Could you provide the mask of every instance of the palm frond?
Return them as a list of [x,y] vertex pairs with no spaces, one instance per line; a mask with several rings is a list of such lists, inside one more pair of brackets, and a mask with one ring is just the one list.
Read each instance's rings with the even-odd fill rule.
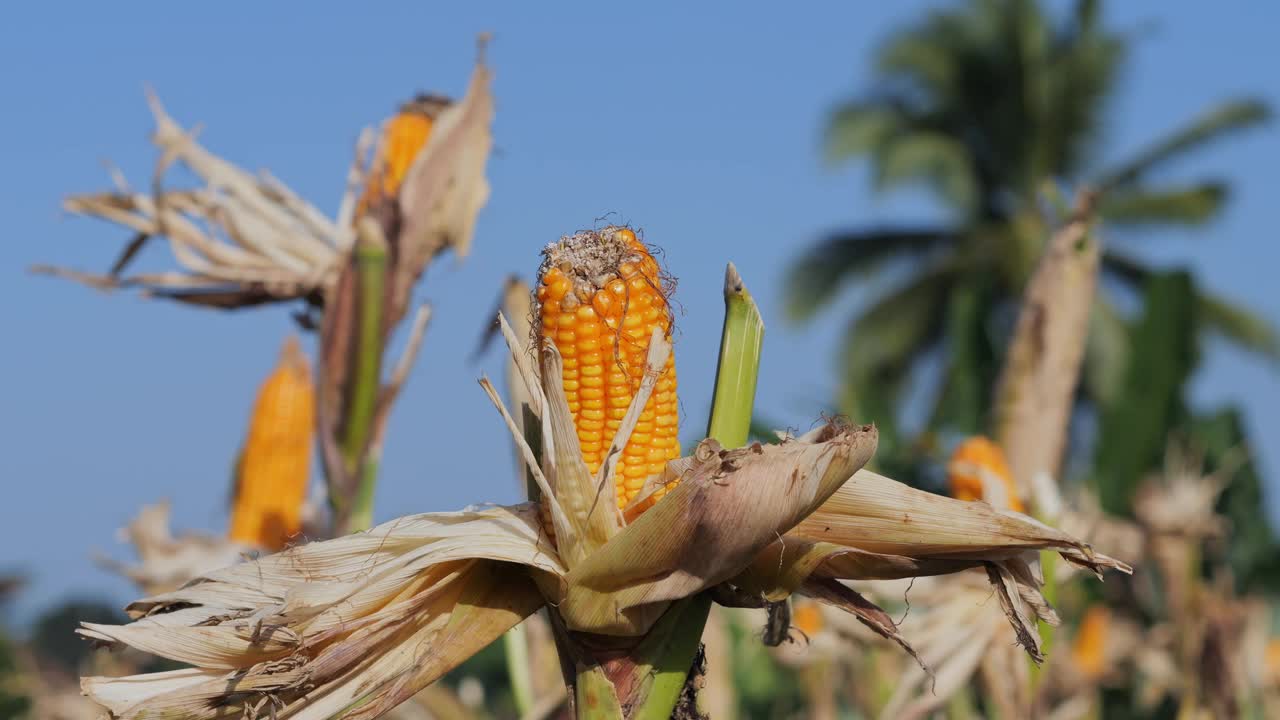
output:
[[[1274,361],[1280,361],[1280,334],[1272,323],[1255,312],[1200,288],[1196,288],[1194,303],[1198,333],[1210,332],[1220,335],[1236,347],[1256,353]],[[1103,269],[1108,275],[1132,287],[1140,287],[1158,272],[1134,258],[1114,251],[1104,253]]]
[[1134,183],[1157,166],[1184,153],[1236,132],[1258,126],[1269,120],[1271,111],[1264,101],[1253,98],[1231,100],[1222,103],[1197,118],[1184,128],[1155,143],[1131,160],[1103,174],[1096,183],[1097,187],[1106,190]]
[[1223,181],[1209,181],[1186,187],[1155,190],[1137,188],[1120,190],[1104,197],[1100,209],[1101,216],[1110,223],[1124,225],[1169,224],[1197,225],[1211,220],[1220,212],[1229,196],[1229,186]]
[[884,266],[889,261],[909,256],[916,256],[959,240],[955,233],[937,228],[877,228],[872,230],[838,233],[830,236],[806,251],[789,269],[785,292],[788,314],[795,321],[806,321],[832,300],[846,282],[868,275]]
[[854,101],[842,105],[833,112],[825,132],[824,145],[824,156],[829,163],[838,163],[851,160],[872,152],[907,122],[901,110],[891,104]]
[[965,212],[973,207],[977,199],[978,185],[968,148],[960,141],[942,132],[918,130],[894,134],[877,147],[875,155],[876,189],[884,190],[908,181],[925,181],[932,185],[952,207]]
[[[850,391],[873,389],[885,400],[895,400],[901,381],[908,373],[914,360],[940,340],[946,303],[959,271],[957,264],[946,262],[920,273],[896,289],[885,294],[853,319],[845,334],[841,356],[843,360],[842,374]],[[867,403],[854,398],[841,408],[846,410],[866,408]]]
[[1223,298],[1200,290],[1197,294],[1197,308],[1200,322],[1208,329],[1222,336],[1236,346],[1262,355],[1273,361],[1280,361],[1280,335],[1275,326],[1259,314]]

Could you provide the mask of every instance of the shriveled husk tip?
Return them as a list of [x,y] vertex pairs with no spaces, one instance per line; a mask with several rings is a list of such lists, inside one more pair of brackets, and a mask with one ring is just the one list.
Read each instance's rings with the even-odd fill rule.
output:
[[[135,602],[127,609],[137,621],[126,626],[86,625],[79,633],[97,641],[126,644],[194,667],[177,671],[118,678],[85,678],[83,691],[119,718],[218,718],[274,714],[278,718],[326,719],[360,701],[361,706],[345,717],[374,718],[466,659],[542,605],[544,599],[528,577],[558,578],[566,571],[541,534],[536,505],[523,505],[404,517],[362,533],[299,547],[213,572],[177,590]],[[524,564],[531,572],[514,571],[510,563]]]
[[1069,561],[1099,573],[1108,568],[1128,573],[1133,570],[1125,563],[1094,551],[1082,540],[1017,512],[996,509],[986,503],[960,501],[914,489],[868,470],[860,470],[825,503],[799,525],[792,534],[795,538],[859,549],[873,553],[943,560],[995,561],[1013,557],[1026,550],[1053,549]]
[[639,635],[648,630],[667,602],[691,595],[736,576],[759,552],[820,506],[874,454],[877,436],[874,426],[853,428],[830,422],[806,440],[725,450],[712,440],[703,440],[693,456],[669,464],[667,473],[681,479],[676,488],[567,574],[568,593],[557,606],[569,629],[605,634]]

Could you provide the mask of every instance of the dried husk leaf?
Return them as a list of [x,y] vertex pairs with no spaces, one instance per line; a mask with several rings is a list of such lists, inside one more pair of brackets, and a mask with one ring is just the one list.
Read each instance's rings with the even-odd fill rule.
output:
[[[151,193],[135,192],[115,170],[116,192],[73,196],[63,203],[68,212],[98,217],[136,232],[108,274],[100,275],[44,266],[35,267],[32,271],[65,277],[101,289],[140,287],[148,294],[194,304],[228,309],[305,298],[316,303],[334,278],[342,250],[349,242],[349,231],[304,201],[273,177],[256,177],[206,150],[167,114],[154,95],[148,98],[157,127],[151,139],[160,151]],[[186,271],[124,276],[124,269],[151,237],[166,237],[176,261]],[[165,171],[177,162],[186,166],[204,183],[196,190],[162,190]]]
[[1098,572],[1107,568],[1130,572],[1129,565],[1104,555],[1095,553],[1082,541],[1019,513],[995,509],[986,503],[960,501],[914,489],[868,470],[860,470],[811,515],[803,520],[790,534],[794,538],[855,548],[875,553],[926,559],[971,560],[1000,560],[1014,557],[1026,550],[1053,549],[1070,561]]
[[310,544],[214,572],[180,589],[131,604],[128,610],[138,621],[125,626],[87,625],[80,633],[101,641],[125,643],[164,657],[198,665],[188,670],[115,679],[85,678],[83,690],[120,717],[213,718],[272,709],[278,718],[326,718],[361,700],[354,717],[372,717],[405,699],[527,616],[544,602],[527,573],[508,563],[522,564],[536,574],[554,578],[565,572],[554,552],[540,536],[536,506],[527,504],[406,517],[348,537]]
[[663,603],[691,595],[736,576],[764,548],[820,505],[873,455],[877,434],[872,426],[852,429],[830,424],[813,441],[725,450],[709,439],[698,446],[692,465],[676,488],[573,570],[567,576],[568,594],[557,606],[569,629],[603,634],[642,635],[661,611]]
[[125,565],[104,557],[97,558],[99,563],[135,582],[145,594],[154,594],[174,589],[202,574],[237,562],[250,553],[253,549],[220,537],[187,532],[175,538],[171,533],[169,521],[169,502],[162,502],[154,505],[145,506],[121,533],[124,539],[133,545],[140,561],[137,565]]
[[[557,534],[557,546],[568,568],[574,568],[589,555],[606,544],[622,528],[616,509],[616,500],[597,501],[603,490],[598,487],[583,458],[573,419],[561,380],[563,376],[563,361],[554,344],[547,342],[541,349],[544,404],[542,458],[544,471],[555,498],[564,511],[574,534],[562,538]],[[612,484],[605,494],[612,494]]]
[[482,62],[477,62],[465,95],[460,102],[446,107],[436,118],[426,145],[418,154],[406,176],[399,194],[400,228],[394,240],[395,272],[387,311],[391,326],[404,314],[414,285],[429,261],[444,250],[451,249],[460,257],[465,257],[469,249],[478,213],[488,199],[489,187],[484,171],[492,143],[491,127],[494,111],[491,89],[492,73]]

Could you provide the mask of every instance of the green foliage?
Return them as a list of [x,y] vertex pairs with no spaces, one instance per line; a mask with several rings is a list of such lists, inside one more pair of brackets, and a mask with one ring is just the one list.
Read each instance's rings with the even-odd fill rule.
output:
[[931,427],[944,427],[965,435],[983,433],[991,401],[990,392],[999,371],[1000,351],[986,323],[992,312],[991,305],[999,299],[991,283],[979,281],[953,286],[946,308],[947,367],[943,388],[933,414]]
[[1195,225],[1207,222],[1218,214],[1227,200],[1230,188],[1223,182],[1210,181],[1184,188],[1153,190],[1142,189],[1114,192],[1104,197],[1100,212],[1112,224],[1130,226],[1148,224],[1167,224],[1172,223]]
[[928,252],[955,242],[957,238],[942,230],[931,228],[910,229],[904,228],[887,228],[834,234],[808,250],[794,264],[788,273],[786,294],[788,315],[792,320],[806,321],[831,301],[848,282],[869,277],[893,261],[918,258]]
[[[1219,179],[1169,187],[1151,185],[1152,172],[1211,144],[1268,121],[1270,109],[1253,98],[1228,99],[1106,170],[1096,158],[1107,113],[1130,46],[1130,36],[1104,27],[1098,2],[1080,0],[1065,19],[1032,0],[976,0],[939,11],[888,38],[877,55],[877,79],[871,91],[843,102],[832,113],[824,141],[829,163],[867,159],[877,190],[912,182],[930,189],[954,222],[936,228],[880,227],[835,233],[803,252],[789,271],[787,291],[789,317],[806,322],[837,299],[845,287],[899,259],[924,257],[897,288],[870,299],[849,323],[840,351],[842,370],[841,410],[857,421],[875,421],[882,431],[877,463],[912,468],[898,418],[910,372],[940,347],[947,355],[927,432],[975,433],[984,427],[1002,341],[990,331],[1009,323],[1029,273],[1052,229],[1041,202],[1044,188],[1092,186],[1103,191],[1097,208],[1102,220],[1114,226],[1201,225],[1220,215],[1231,190]],[[1081,398],[1085,415],[1111,412],[1113,432],[1127,433],[1118,416],[1138,410],[1120,408],[1134,392],[1123,388],[1126,378],[1140,379],[1147,391],[1167,400],[1176,389],[1151,387],[1163,375],[1149,376],[1131,362],[1130,344],[1151,341],[1134,337],[1112,302],[1102,293],[1091,325]],[[1202,291],[1191,298],[1199,320],[1187,326],[1196,336],[1167,351],[1190,363],[1193,345],[1206,334],[1217,334],[1244,349],[1280,360],[1280,333],[1254,313]],[[1111,286],[1146,295],[1154,270],[1137,259],[1109,251],[1102,266]],[[1124,437],[1114,437],[1104,455],[1126,456],[1125,465],[1108,473],[1134,474],[1148,467],[1141,452],[1124,450]],[[1140,446],[1162,444],[1170,427],[1150,425]],[[1175,405],[1160,400],[1165,422],[1176,418]],[[1170,366],[1168,381],[1185,381],[1186,371]],[[1116,487],[1121,504],[1133,477]],[[1147,299],[1162,303],[1163,293]]]
[[1144,293],[1145,313],[1135,328],[1124,384],[1117,398],[1102,410],[1094,476],[1102,507],[1112,514],[1129,515],[1134,491],[1148,470],[1159,466],[1171,428],[1175,428],[1184,414],[1183,391],[1196,363],[1196,302],[1191,278],[1185,271],[1150,275]]
[[53,664],[70,675],[77,675],[83,662],[92,651],[91,645],[75,633],[81,622],[109,624],[124,624],[128,618],[110,603],[93,599],[72,599],[50,608],[37,618],[31,631],[30,642],[31,648],[42,661]]
[[1229,520],[1231,541],[1227,547],[1228,559],[1239,592],[1280,592],[1280,544],[1266,517],[1262,486],[1252,449],[1245,435],[1243,419],[1237,409],[1226,409],[1194,418],[1190,423],[1190,436],[1195,447],[1204,450],[1207,469],[1216,472],[1222,469],[1231,470],[1227,487],[1219,500],[1217,511]]
[[775,661],[761,641],[760,634],[733,622],[730,626],[733,651],[732,674],[734,686],[737,691],[741,717],[748,718],[788,717],[805,708],[804,699],[800,689],[802,685],[796,671]]
[[31,703],[22,691],[18,681],[20,671],[16,657],[16,649],[13,642],[0,630],[0,718],[12,718],[21,717],[29,711]]

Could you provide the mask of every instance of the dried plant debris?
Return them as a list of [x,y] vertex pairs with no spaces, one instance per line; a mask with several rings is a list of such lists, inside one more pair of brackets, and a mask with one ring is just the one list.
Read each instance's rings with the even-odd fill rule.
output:
[[[335,218],[328,216],[264,170],[256,175],[210,152],[196,140],[196,132],[184,128],[169,116],[153,93],[147,99],[157,127],[150,138],[160,152],[150,189],[133,190],[120,172],[113,170],[114,191],[68,197],[63,206],[71,213],[100,218],[129,229],[133,234],[108,273],[99,274],[51,266],[35,266],[33,272],[65,277],[102,290],[137,288],[145,294],[203,306],[230,309],[301,299],[322,307],[334,290],[354,242],[353,224],[369,164],[366,159],[374,144],[372,132],[362,133],[349,174],[346,193]],[[458,103],[440,103],[428,138],[407,167],[391,212],[378,214],[391,219],[384,228],[394,261],[387,327],[393,326],[408,310],[411,288],[432,258],[449,248],[463,256],[469,248],[477,214],[489,195],[484,171],[491,144],[492,102],[489,71],[481,62],[476,65],[465,99]],[[151,239],[166,239],[179,268],[155,273],[127,274],[126,269]],[[166,188],[167,172],[176,165],[184,166],[200,180],[197,188]]]

